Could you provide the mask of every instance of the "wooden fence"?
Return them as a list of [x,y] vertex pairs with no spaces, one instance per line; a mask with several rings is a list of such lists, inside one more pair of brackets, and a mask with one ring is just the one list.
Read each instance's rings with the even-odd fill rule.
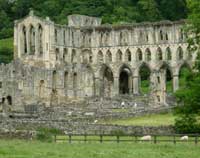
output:
[[[194,143],[196,146],[199,142],[199,134],[187,134],[183,135],[178,134],[170,135],[151,135],[151,140],[141,140],[142,135],[108,135],[104,134],[96,135],[90,135],[86,134],[82,135],[73,134],[70,134],[66,135],[57,135],[54,137],[54,141],[57,142],[66,142],[70,143],[75,142],[97,142],[101,143],[106,142],[114,142],[118,143],[123,142],[136,142],[134,143],[141,142],[150,142],[155,144],[163,142],[170,142],[174,144],[178,143],[179,142],[187,142]],[[187,140],[181,140],[182,135],[183,136],[187,136],[190,138]]]

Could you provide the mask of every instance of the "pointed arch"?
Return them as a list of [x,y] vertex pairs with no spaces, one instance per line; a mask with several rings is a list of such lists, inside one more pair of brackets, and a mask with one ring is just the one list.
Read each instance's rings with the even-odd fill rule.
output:
[[146,61],[151,61],[151,52],[149,48],[148,47],[145,51]]
[[145,94],[149,94],[150,92],[150,82],[151,70],[149,66],[145,63],[144,64],[143,62],[139,68],[139,81],[140,89],[140,93]]
[[167,93],[173,93],[173,88],[174,90],[173,83],[173,72],[171,67],[165,62],[164,61],[160,68],[160,72],[164,73],[165,77],[165,89]]
[[159,61],[163,60],[163,56],[162,49],[159,47],[157,50],[157,60]]
[[104,57],[102,51],[99,51],[97,55],[97,63],[103,63],[104,59]]
[[36,39],[35,32],[35,28],[31,23],[29,33],[30,41],[29,39],[30,45],[30,54],[33,55],[35,54],[35,37]]
[[118,62],[122,61],[122,54],[121,50],[118,50],[116,56],[116,61]]
[[113,62],[112,61],[112,54],[109,49],[106,53],[106,60],[105,58],[106,62],[107,63]]
[[183,60],[184,54],[182,47],[179,46],[177,50],[177,59],[179,60]]
[[59,61],[60,55],[59,48],[56,48],[55,53],[56,57],[56,61]]
[[138,48],[136,54],[137,61],[142,61],[143,59],[143,57],[142,52],[140,48]]
[[132,92],[132,73],[131,68],[128,67],[130,66],[128,66],[124,64],[123,64],[119,70],[119,94],[128,94]]
[[64,62],[68,62],[68,49],[66,48],[64,48],[63,53],[63,60]]
[[171,61],[172,59],[172,55],[171,50],[168,46],[166,49],[166,60]]
[[75,49],[72,50],[71,59],[72,64],[73,63],[77,63],[77,54]]
[[101,80],[100,89],[100,95],[106,97],[111,97],[114,86],[114,77],[113,72],[111,68],[104,64],[104,66],[103,64],[100,70],[100,76]]
[[25,26],[22,27],[23,41],[23,53],[25,53],[26,55],[27,51],[27,36],[26,38],[27,34],[27,30]]
[[131,53],[129,49],[127,49],[125,53],[125,61],[127,62],[131,62],[132,58]]
[[43,28],[41,24],[39,24],[38,29],[38,40],[39,46],[38,44],[39,49],[38,50],[40,55],[44,54],[43,53]]

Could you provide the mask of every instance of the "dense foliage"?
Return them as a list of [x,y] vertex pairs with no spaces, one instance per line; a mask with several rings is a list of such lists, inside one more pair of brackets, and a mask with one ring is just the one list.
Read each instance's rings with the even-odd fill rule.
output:
[[198,56],[197,57],[198,61],[197,59],[194,69],[196,70],[193,72],[187,73],[186,76],[186,87],[183,88],[178,91],[176,95],[180,106],[177,110],[176,112],[179,117],[176,121],[176,128],[178,132],[185,133],[200,133],[200,80],[200,53],[199,49],[200,43],[200,1],[198,0],[188,0],[189,15],[188,18],[188,27],[185,29],[188,31],[189,37],[188,35],[189,49],[193,52],[197,52]]
[[49,16],[50,18],[58,23],[65,24],[67,23],[67,15],[74,14],[83,14],[93,16],[102,17],[104,23],[134,22],[148,21],[169,20],[177,20],[181,19],[186,18],[187,14],[186,0],[41,0],[0,0],[0,39],[10,37],[12,36],[14,20],[19,19],[27,15],[31,7],[39,15],[44,17]]

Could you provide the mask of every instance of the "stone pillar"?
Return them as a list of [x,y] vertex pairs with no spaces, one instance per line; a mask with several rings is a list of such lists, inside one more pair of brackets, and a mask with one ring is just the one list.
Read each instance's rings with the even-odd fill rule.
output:
[[27,49],[27,54],[30,54],[30,35],[29,31],[30,33],[30,28],[26,31],[26,35]]
[[114,88],[113,86],[112,96],[116,96],[119,95],[119,77],[114,77]]
[[179,76],[177,75],[173,75],[173,91],[176,92],[179,88]]
[[139,94],[139,76],[134,76],[133,79],[133,93],[135,94]]
[[101,86],[101,82],[99,78],[97,77],[95,77],[94,81],[95,79],[95,90],[96,96],[100,96],[102,94],[100,93],[101,89],[100,91]]
[[36,28],[35,33],[35,54],[38,58],[40,52],[39,51],[39,33],[38,28]]

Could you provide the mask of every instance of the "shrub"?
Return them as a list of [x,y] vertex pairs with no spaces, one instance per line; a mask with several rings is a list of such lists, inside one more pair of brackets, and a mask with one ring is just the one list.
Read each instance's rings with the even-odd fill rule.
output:
[[54,136],[59,134],[62,132],[59,130],[54,128],[48,129],[50,128],[39,128],[37,131],[37,135],[36,136],[37,140],[44,142],[52,142],[54,140]]
[[125,135],[124,131],[120,130],[113,130],[109,133],[112,135],[117,136],[121,136]]
[[194,115],[182,115],[182,116],[175,120],[175,129],[177,133],[185,134],[188,133],[186,134],[195,133],[199,133],[200,131],[200,123],[199,125],[198,121]]

